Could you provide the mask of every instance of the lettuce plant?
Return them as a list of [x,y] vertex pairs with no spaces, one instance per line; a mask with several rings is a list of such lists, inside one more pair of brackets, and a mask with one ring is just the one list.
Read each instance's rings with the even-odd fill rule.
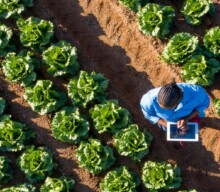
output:
[[51,46],[46,50],[43,53],[43,59],[48,66],[49,66],[48,71],[51,74],[55,76],[59,76],[68,74],[73,75],[75,75],[79,70],[79,64],[77,61],[77,51],[76,47],[71,46],[71,44],[64,41],[61,41]]
[[185,0],[181,9],[181,13],[183,14],[187,23],[195,26],[200,25],[202,21],[202,18],[208,13],[209,13],[213,14],[215,10],[215,7],[212,1],[213,0]]
[[208,30],[203,39],[204,45],[208,51],[209,50],[214,56],[220,56],[220,39],[219,41],[220,37],[220,27],[215,27]]
[[9,51],[11,51],[12,45],[10,45],[10,43],[13,33],[11,29],[12,28],[10,28],[3,24],[0,24],[0,55],[1,57],[5,56],[8,52]]
[[22,172],[24,172],[25,175],[27,179],[30,183],[34,183],[42,181],[49,175],[51,174],[53,170],[57,165],[53,162],[52,155],[52,154],[48,148],[44,147],[37,147],[31,146],[25,150],[17,159],[16,161]]
[[94,72],[94,71],[89,74],[88,72],[84,71],[80,71],[80,73],[78,79],[71,79],[68,85],[68,94],[72,101],[73,105],[86,107],[86,105],[90,103],[90,104],[96,101],[101,102],[105,100],[107,96],[106,89],[108,85],[109,81],[102,75],[104,74]]
[[176,165],[172,166],[170,163],[164,162],[158,162],[146,161],[142,169],[142,180],[146,188],[150,190],[151,191],[168,190],[169,189],[178,188],[180,185],[182,180],[180,176],[180,170]]
[[27,126],[26,125],[16,121],[11,120],[9,115],[3,115],[5,116],[1,117],[0,126],[0,151],[4,151],[11,152],[21,151],[25,146],[29,140],[35,136],[34,132]]
[[53,24],[49,21],[44,20],[36,17],[29,17],[29,18],[25,20],[21,18],[17,20],[17,25],[20,31],[20,40],[21,42],[25,47],[29,47],[33,49],[40,50],[44,49],[44,46],[48,44],[53,36],[54,34],[53,28],[54,28]]
[[71,143],[74,144],[78,143],[83,139],[87,138],[88,136],[89,126],[89,122],[83,118],[80,114],[79,109],[75,108],[64,108],[64,109],[56,113],[52,121],[51,130],[52,128],[52,135],[57,139],[63,142]]
[[29,7],[33,6],[33,0],[1,0],[0,3],[0,18],[2,18],[7,19],[11,17],[16,18],[18,18],[19,17],[21,13],[25,11],[26,7]]
[[30,184],[26,183],[22,184],[19,184],[15,186],[10,187],[2,189],[2,192],[34,192],[36,191],[35,187]]
[[220,99],[216,98],[215,100],[214,98],[214,106],[216,110],[216,111],[218,114],[219,116],[220,114]]
[[197,37],[185,32],[183,33],[177,33],[171,38],[166,46],[163,51],[162,56],[163,60],[168,63],[172,64],[176,64],[176,65],[185,63],[188,60],[192,57],[198,47],[198,45],[199,41]]
[[141,9],[142,6],[149,2],[149,0],[120,0],[118,1],[130,10],[134,11],[135,12],[136,12]]
[[81,141],[76,153],[76,156],[78,160],[80,166],[86,169],[93,174],[98,174],[103,171],[107,169],[112,165],[113,165],[115,161],[115,157],[113,156],[113,152],[111,148],[108,146],[106,146],[102,145],[100,141],[96,139],[91,138],[87,140],[89,141]]
[[197,190],[195,189],[190,189],[188,190],[181,190],[177,192],[197,192]]
[[136,161],[140,161],[149,151],[149,147],[151,143],[152,139],[152,135],[148,132],[147,131],[143,132],[139,130],[138,125],[134,124],[130,125],[129,124],[128,128],[118,131],[114,136],[114,144],[119,153],[124,156],[129,156],[132,160]]
[[52,81],[48,80],[38,80],[34,86],[30,87],[28,87],[25,89],[24,98],[29,104],[31,107],[33,111],[37,112],[42,115],[48,113],[55,111],[60,107],[64,105],[66,101],[66,96],[64,92],[61,92],[54,89],[52,85]]
[[15,53],[11,52],[6,55],[5,59],[2,63],[3,72],[6,77],[10,82],[14,82],[21,83],[22,86],[27,86],[34,82],[36,78],[36,74],[34,71],[34,67],[35,60],[31,58],[31,53],[27,53],[26,55],[21,55],[23,54],[16,55]]
[[0,115],[2,115],[5,109],[5,100],[4,99],[0,97]]
[[119,106],[117,100],[108,100],[101,104],[97,104],[92,108],[89,111],[93,121],[95,129],[100,133],[107,132],[105,131],[110,131],[111,133],[115,133],[120,130],[126,128],[131,122],[131,116],[130,112],[126,109]]
[[170,31],[170,29],[169,29],[172,23],[175,13],[174,9],[170,6],[165,6],[158,4],[152,3],[148,3],[143,9],[139,10],[138,15],[138,21],[140,30],[145,34],[155,36],[160,38],[164,38]]
[[11,164],[12,164],[10,160],[6,157],[4,156],[0,156],[0,187],[2,183],[3,184],[4,184],[9,182],[13,177],[13,170]]
[[139,184],[140,186],[140,179],[132,172],[130,172],[126,166],[122,166],[122,167],[117,168],[107,173],[107,174],[104,178],[99,185],[101,192],[137,192],[136,188]]
[[213,83],[215,75],[220,69],[220,62],[213,58],[211,59],[206,59],[205,56],[201,55],[197,55],[193,57],[184,64],[182,68],[182,76],[184,80],[185,81],[189,83],[196,84],[203,86],[209,86]]
[[75,182],[72,178],[64,176],[59,177],[61,178],[55,178],[47,177],[43,185],[41,185],[40,190],[40,192],[70,192],[72,190],[73,186],[75,183]]

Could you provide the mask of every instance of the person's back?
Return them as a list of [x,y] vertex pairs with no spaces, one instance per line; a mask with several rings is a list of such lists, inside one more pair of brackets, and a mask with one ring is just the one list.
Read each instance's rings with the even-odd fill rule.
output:
[[173,122],[177,122],[182,130],[187,130],[187,122],[192,118],[196,116],[201,117],[205,116],[204,110],[209,107],[210,101],[208,95],[205,90],[201,87],[197,85],[190,84],[184,83],[171,83],[161,87],[153,89],[147,92],[142,98],[140,103],[142,112],[147,120],[153,124],[157,124],[166,128],[167,121]]

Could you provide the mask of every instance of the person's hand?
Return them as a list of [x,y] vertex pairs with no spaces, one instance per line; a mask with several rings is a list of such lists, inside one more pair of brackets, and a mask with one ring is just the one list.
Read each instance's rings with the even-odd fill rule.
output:
[[183,135],[186,134],[186,133],[188,129],[188,125],[187,122],[188,124],[188,119],[181,119],[177,121],[177,126],[179,134]]

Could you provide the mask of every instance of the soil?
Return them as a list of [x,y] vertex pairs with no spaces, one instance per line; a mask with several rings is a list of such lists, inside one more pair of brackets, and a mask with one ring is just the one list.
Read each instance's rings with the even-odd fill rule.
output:
[[[73,177],[76,182],[74,187],[74,191],[81,192],[99,192],[98,183],[103,178],[107,171],[119,166],[124,165],[141,176],[141,170],[145,161],[149,160],[156,161],[167,161],[171,163],[176,163],[181,169],[181,175],[183,179],[180,189],[196,189],[200,192],[220,192],[220,118],[216,113],[212,102],[208,110],[206,111],[207,117],[203,119],[202,125],[199,132],[200,142],[183,143],[183,147],[176,147],[177,143],[166,141],[165,134],[156,125],[152,125],[144,118],[139,106],[140,99],[144,93],[155,87],[161,86],[172,81],[181,82],[182,80],[180,74],[181,68],[178,66],[172,66],[161,61],[160,56],[164,46],[168,40],[162,40],[144,35],[139,30],[135,14],[128,10],[116,0],[64,0],[60,1],[48,0],[38,0],[34,2],[34,6],[25,13],[26,17],[32,15],[44,19],[52,21],[55,27],[55,40],[67,40],[77,47],[79,56],[78,60],[83,70],[101,72],[111,81],[108,90],[110,99],[118,99],[121,106],[126,108],[132,113],[133,121],[139,125],[140,129],[146,129],[150,131],[154,138],[149,154],[139,163],[134,163],[128,158],[122,157],[115,151],[113,151],[118,160],[112,168],[97,176],[94,176],[84,169],[79,167],[76,158],[75,153],[77,146],[63,143],[54,139],[51,135],[50,125],[51,119],[51,115],[45,115],[41,116],[33,112],[27,103],[23,98],[23,88],[16,84],[12,84],[5,80],[4,75],[0,72],[0,96],[6,99],[8,107],[6,112],[12,115],[13,119],[28,124],[36,131],[37,135],[36,140],[33,142],[37,145],[48,146],[53,152],[55,161],[59,164],[59,170],[54,173],[58,175],[63,174]],[[209,15],[205,17],[202,24],[197,27],[188,26],[177,10],[176,14],[175,21],[172,27],[171,36],[177,32],[189,32],[202,38],[206,30],[212,27],[220,25],[220,4],[216,0],[215,4],[216,8],[216,12],[213,16]],[[212,101],[215,98],[220,98],[220,75],[218,72],[214,84],[206,89]],[[53,80],[55,84],[65,89],[67,83],[66,79],[58,78],[53,78],[43,71],[40,75],[40,78]],[[98,134],[92,129],[91,134],[106,144],[112,145],[112,137],[108,134]],[[15,177],[9,185],[12,185],[26,181],[23,174],[14,165]],[[168,1],[164,3],[174,6],[178,11],[183,1]],[[7,153],[11,160],[14,162],[18,154]],[[138,187],[138,192],[147,192],[146,188],[142,185]],[[154,1],[161,4],[164,1]]]

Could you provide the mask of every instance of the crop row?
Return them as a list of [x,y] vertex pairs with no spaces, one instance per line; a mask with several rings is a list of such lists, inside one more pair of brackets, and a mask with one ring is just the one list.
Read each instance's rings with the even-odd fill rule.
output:
[[[139,29],[145,34],[163,39],[169,38],[167,43],[163,50],[161,59],[168,64],[177,65],[181,66],[181,74],[182,78],[185,82],[200,85],[205,87],[213,84],[216,73],[218,73],[220,69],[220,64],[219,60],[220,54],[220,27],[218,26],[212,28],[207,31],[200,43],[198,37],[186,32],[175,33],[172,37],[168,38],[172,24],[176,13],[178,11],[182,14],[185,20],[189,25],[196,26],[200,26],[205,16],[215,14],[215,6],[212,0],[184,0],[180,10],[175,10],[172,6],[167,6],[154,3],[149,3],[149,1],[143,0],[136,0],[132,1],[128,0],[120,0],[118,1],[127,7],[127,8],[136,13],[139,27]],[[218,114],[220,115],[220,98],[214,98],[214,105]]]

